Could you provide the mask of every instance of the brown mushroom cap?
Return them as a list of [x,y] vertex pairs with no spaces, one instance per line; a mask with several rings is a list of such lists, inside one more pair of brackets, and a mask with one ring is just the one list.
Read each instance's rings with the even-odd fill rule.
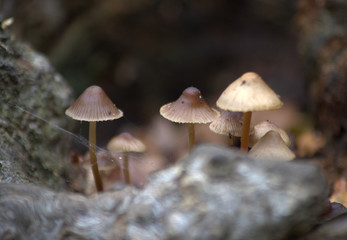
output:
[[112,152],[144,152],[146,149],[146,147],[142,141],[138,139],[133,137],[130,133],[124,132],[112,138],[107,145],[107,149]]
[[255,158],[268,159],[277,160],[281,160],[286,161],[291,160],[295,158],[295,154],[289,149],[282,139],[278,132],[273,131],[271,130],[264,135],[253,147],[249,152],[249,155]]
[[171,121],[179,123],[208,123],[214,120],[218,116],[218,112],[215,110],[210,108],[205,101],[202,96],[200,92],[197,88],[193,87],[188,87],[190,88],[185,89],[182,94],[175,102],[169,103],[165,105],[160,108],[160,114],[165,118]]
[[76,120],[92,122],[93,121],[101,121],[112,120],[117,119],[123,116],[122,111],[117,108],[115,104],[111,101],[103,90],[103,89],[98,86],[90,86],[80,95],[73,105],[68,108],[65,112],[65,114]]
[[283,104],[275,93],[262,79],[257,73],[249,72],[244,74],[229,85],[224,91],[219,98],[216,103],[218,107],[225,110],[245,112],[271,110],[279,109]]
[[229,135],[240,137],[242,133],[242,122],[243,114],[242,112],[238,112],[228,111],[226,110],[221,112],[220,116],[215,119],[209,126],[210,130],[218,134],[225,135]]
[[253,132],[250,136],[249,145],[249,147],[251,147],[261,138],[269,131],[273,130],[279,133],[282,139],[288,147],[291,143],[288,134],[282,129],[280,128],[274,123],[268,120],[267,120],[255,125],[253,128]]

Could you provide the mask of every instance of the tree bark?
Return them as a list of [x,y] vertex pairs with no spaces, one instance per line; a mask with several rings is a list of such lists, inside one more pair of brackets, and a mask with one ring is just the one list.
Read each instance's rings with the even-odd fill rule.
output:
[[50,123],[53,123],[62,128],[71,129],[71,124],[63,112],[72,103],[72,92],[60,75],[55,72],[45,57],[37,53],[28,46],[21,43],[11,37],[8,29],[0,29],[0,153],[0,182],[34,183],[56,189],[66,188],[67,179],[66,172],[69,144],[69,138]]

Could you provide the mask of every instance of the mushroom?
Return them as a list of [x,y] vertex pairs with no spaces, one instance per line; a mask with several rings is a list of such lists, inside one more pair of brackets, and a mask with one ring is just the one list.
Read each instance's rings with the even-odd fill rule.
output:
[[217,106],[223,110],[236,111],[244,112],[243,123],[243,127],[241,139],[241,149],[247,152],[248,145],[250,126],[252,111],[274,110],[281,108],[283,104],[275,93],[262,79],[259,75],[253,72],[249,72],[244,74],[229,85],[223,92],[217,101]]
[[279,133],[275,131],[271,130],[270,130],[252,147],[249,153],[249,155],[255,158],[267,159],[280,160],[286,161],[291,160],[295,158],[295,154],[291,151],[282,139]]
[[203,98],[200,92],[197,88],[193,87],[189,87],[183,91],[182,95],[174,102],[166,104],[160,108],[160,114],[165,118],[173,122],[180,123],[187,123],[188,125],[189,147],[191,151],[195,143],[195,130],[194,123],[208,123],[214,120],[218,116],[218,112],[215,110],[210,108]]
[[65,114],[76,120],[85,121],[89,122],[89,148],[91,165],[95,183],[97,191],[103,191],[103,186],[102,181],[99,173],[97,160],[96,155],[96,121],[104,121],[117,119],[123,116],[123,112],[117,108],[115,104],[111,101],[101,87],[97,86],[90,86],[80,95],[73,105],[70,106],[65,112]]
[[287,146],[290,146],[291,142],[288,135],[284,130],[280,128],[274,123],[268,120],[267,120],[257,124],[253,127],[253,130],[250,136],[249,143],[249,147],[251,147],[262,137],[269,131],[272,130],[278,132],[283,140]]
[[212,122],[209,126],[210,130],[218,134],[225,135],[227,136],[227,144],[230,146],[234,144],[234,138],[237,137],[241,137],[242,131],[242,121],[243,113],[241,112],[232,112],[234,111],[223,110],[220,115],[214,120]]
[[130,133],[124,132],[112,138],[107,145],[107,149],[112,152],[122,152],[123,154],[123,173],[126,184],[131,184],[130,174],[129,170],[128,155],[129,152],[142,152],[146,151],[146,147],[142,141],[138,139],[133,137]]

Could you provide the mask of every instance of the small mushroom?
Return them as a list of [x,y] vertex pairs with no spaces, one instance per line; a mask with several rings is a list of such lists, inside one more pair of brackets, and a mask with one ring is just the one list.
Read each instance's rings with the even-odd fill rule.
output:
[[[98,169],[101,177],[103,181],[103,189],[109,189],[113,186],[114,182],[121,179],[120,167],[117,161],[113,158],[112,154],[108,151],[103,149],[96,150],[96,154],[98,165]],[[94,179],[93,174],[91,168],[90,152],[88,151],[83,157],[83,165],[82,165],[84,169],[86,174],[86,178],[85,193],[89,195],[95,192],[94,183]]]
[[255,158],[268,159],[277,160],[281,160],[286,161],[291,160],[295,158],[295,154],[291,151],[282,139],[279,133],[275,131],[272,130],[268,132],[253,146],[249,152],[249,155]]
[[209,126],[210,130],[218,134],[225,135],[227,136],[227,142],[230,146],[234,144],[234,138],[236,137],[240,137],[242,133],[242,121],[243,113],[241,112],[236,112],[225,110],[221,112],[221,113]]
[[243,123],[243,129],[241,139],[241,149],[247,152],[248,145],[250,126],[252,111],[256,111],[273,110],[281,108],[283,104],[275,93],[262,79],[259,75],[253,72],[249,72],[244,74],[229,85],[223,92],[217,101],[217,106],[223,110],[236,111],[244,112]]
[[96,155],[96,121],[104,121],[117,119],[123,116],[122,111],[117,108],[115,104],[111,101],[103,90],[103,89],[98,86],[90,86],[80,95],[73,105],[68,108],[65,112],[65,114],[76,120],[85,121],[89,122],[89,147],[90,157],[92,169],[97,191],[103,191],[103,186],[102,181],[99,173],[97,160]]
[[284,130],[280,128],[274,123],[268,120],[267,120],[257,124],[253,127],[253,130],[250,136],[249,143],[249,147],[253,147],[254,144],[269,131],[272,130],[278,132],[283,140],[287,146],[290,146],[291,143],[288,135]]
[[160,114],[165,118],[173,122],[180,123],[188,123],[189,146],[189,150],[191,150],[195,143],[195,132],[194,123],[208,123],[214,120],[218,116],[218,112],[215,110],[210,108],[203,98],[200,92],[197,88],[193,87],[189,87],[183,91],[182,95],[174,102],[166,104],[160,108]]
[[146,147],[142,141],[138,139],[133,137],[130,133],[124,132],[112,138],[107,145],[107,149],[112,152],[122,152],[123,154],[123,173],[126,184],[131,184],[131,181],[129,169],[129,158],[128,156],[129,152],[142,152],[146,151]]

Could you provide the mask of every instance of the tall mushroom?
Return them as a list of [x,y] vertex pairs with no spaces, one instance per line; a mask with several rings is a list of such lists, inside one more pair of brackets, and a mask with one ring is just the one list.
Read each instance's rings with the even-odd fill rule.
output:
[[237,137],[241,137],[242,131],[242,116],[243,116],[242,112],[236,112],[225,110],[223,111],[222,111],[220,115],[214,120],[212,122],[209,126],[210,130],[218,134],[225,135],[227,136],[227,142],[230,146],[234,144],[234,138]]
[[195,130],[194,123],[208,123],[214,120],[218,116],[218,112],[215,110],[210,108],[203,98],[200,92],[197,88],[193,87],[189,87],[183,91],[182,95],[174,102],[166,104],[160,108],[160,114],[165,118],[173,122],[180,123],[187,123],[188,125],[189,146],[189,150],[191,150],[195,143]]
[[76,120],[85,121],[89,122],[89,146],[90,158],[92,169],[97,191],[103,191],[103,186],[102,181],[99,173],[97,160],[96,155],[96,121],[104,121],[117,119],[123,116],[123,112],[117,108],[115,104],[111,101],[101,87],[97,86],[90,86],[80,95],[73,105],[70,106],[65,112],[65,114]]
[[223,92],[217,101],[217,106],[223,110],[236,111],[244,112],[243,123],[243,127],[241,139],[241,149],[247,152],[248,145],[250,126],[252,111],[256,111],[273,110],[281,108],[283,104],[275,93],[262,79],[259,75],[253,72],[249,72],[244,74],[229,85]]
[[130,174],[129,170],[128,153],[131,152],[144,152],[146,149],[146,147],[142,141],[138,139],[133,137],[130,133],[124,132],[112,138],[107,145],[107,149],[112,152],[122,152],[123,154],[123,173],[126,184],[131,184]]

